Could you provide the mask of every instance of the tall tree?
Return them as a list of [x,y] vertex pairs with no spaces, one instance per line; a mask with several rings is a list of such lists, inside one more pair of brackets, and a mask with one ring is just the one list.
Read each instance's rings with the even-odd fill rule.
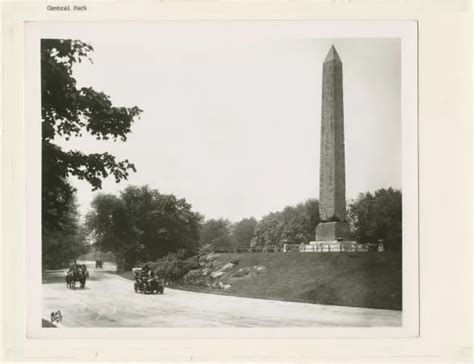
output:
[[202,226],[200,236],[200,246],[210,245],[214,248],[232,248],[231,224],[229,220],[223,219],[208,219]]
[[374,194],[369,193],[361,194],[354,202],[349,205],[348,214],[348,218],[354,238],[359,243],[377,243],[381,238],[388,250],[400,250],[402,242],[402,195],[401,191],[390,188],[377,190]]
[[117,196],[100,194],[96,196],[92,203],[92,209],[87,216],[86,223],[97,248],[103,251],[113,252],[117,259],[118,267],[125,270],[132,268],[137,263],[160,258],[171,252],[177,252],[182,249],[196,253],[198,248],[200,224],[202,217],[197,213],[192,211],[192,206],[183,199],[179,199],[172,195],[164,195],[145,186],[141,187],[129,186]]
[[[68,219],[68,212],[73,199],[75,190],[68,180],[71,175],[89,182],[94,190],[101,188],[102,180],[111,174],[117,182],[127,178],[129,171],[135,169],[134,165],[127,160],[120,161],[108,153],[94,153],[88,154],[75,150],[64,150],[58,144],[58,139],[68,140],[72,137],[81,137],[85,132],[101,140],[126,140],[132,124],[142,111],[137,106],[129,108],[113,106],[110,97],[89,87],[78,88],[72,71],[74,64],[90,59],[93,47],[77,40],[41,39],[41,84],[42,106],[42,219],[44,248],[51,236],[61,234]],[[44,249],[42,254],[48,254]]]
[[245,218],[238,222],[233,225],[232,228],[233,246],[240,248],[248,248],[252,239],[254,235],[255,228],[257,224],[257,220],[252,217],[250,218]]
[[83,227],[79,223],[79,214],[74,197],[69,202],[65,209],[65,212],[60,222],[60,229],[44,231],[47,237],[43,242],[42,248],[43,252],[42,257],[42,264],[43,268],[55,269],[63,267],[65,263],[75,259],[88,251],[89,246],[86,241],[86,233]]

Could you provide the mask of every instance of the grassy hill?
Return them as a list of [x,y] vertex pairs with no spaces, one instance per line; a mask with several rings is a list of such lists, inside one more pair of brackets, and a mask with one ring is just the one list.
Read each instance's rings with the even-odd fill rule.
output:
[[[236,253],[214,254],[202,258],[210,271],[203,280],[203,269],[189,272],[179,287],[196,291],[239,296],[334,305],[402,310],[402,277],[401,254],[397,252],[370,252],[360,253]],[[218,277],[212,279],[211,272],[226,271]],[[230,262],[238,263],[233,266]],[[227,269],[223,268],[227,263]]]

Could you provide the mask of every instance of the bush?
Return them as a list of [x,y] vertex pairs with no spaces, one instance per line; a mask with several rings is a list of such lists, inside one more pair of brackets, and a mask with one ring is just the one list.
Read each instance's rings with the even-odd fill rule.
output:
[[204,255],[208,254],[212,252],[213,248],[211,244],[204,244],[206,245],[202,245],[199,249],[199,254]]
[[176,254],[178,259],[183,260],[184,260],[191,257],[195,255],[195,251],[194,254],[192,251],[185,249],[179,249]]
[[159,260],[155,262],[150,264],[153,270],[157,276],[164,279],[168,281],[178,281],[182,279],[189,271],[196,269],[200,267],[197,257],[184,258],[185,254],[180,254],[172,253]]

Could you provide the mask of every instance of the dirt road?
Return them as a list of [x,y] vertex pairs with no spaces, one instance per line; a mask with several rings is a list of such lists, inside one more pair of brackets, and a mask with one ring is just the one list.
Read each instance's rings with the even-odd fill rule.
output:
[[91,274],[85,289],[67,289],[64,280],[64,271],[54,271],[46,273],[43,282],[43,318],[49,319],[51,313],[60,310],[63,317],[62,326],[69,327],[366,327],[370,326],[383,327],[401,326],[402,312],[396,311],[319,305],[216,295],[177,290],[166,288],[163,295],[146,295],[134,293],[133,282],[113,274],[114,266],[105,263],[104,269],[94,270],[92,262],[87,262]]

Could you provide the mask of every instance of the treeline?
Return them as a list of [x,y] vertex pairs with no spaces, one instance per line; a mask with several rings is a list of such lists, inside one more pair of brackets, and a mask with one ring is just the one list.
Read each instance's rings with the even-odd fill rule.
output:
[[[201,230],[200,245],[208,245],[216,249],[232,249],[246,247],[274,247],[281,249],[284,244],[306,244],[315,239],[315,227],[321,220],[319,214],[319,202],[314,199],[310,199],[295,206],[287,206],[283,210],[271,213],[263,217],[258,221],[252,217],[233,224],[229,221],[224,219],[212,219],[205,222]],[[382,239],[387,250],[401,250],[402,234],[402,196],[401,191],[390,188],[377,190],[373,193],[362,193],[347,206],[347,220],[351,228],[352,239],[360,243],[375,243]]]
[[[289,206],[280,211],[270,213],[259,220],[252,217],[243,219],[235,223],[225,219],[210,219],[205,221],[202,215],[192,210],[192,206],[184,199],[172,195],[162,194],[148,187],[129,186],[117,195],[107,194],[98,194],[94,199],[84,224],[80,226],[75,204],[70,204],[69,219],[62,234],[49,236],[45,243],[43,254],[43,265],[50,267],[55,267],[86,252],[89,245],[85,241],[90,241],[94,250],[113,254],[120,270],[129,270],[138,263],[157,260],[173,253],[189,256],[195,255],[200,249],[211,250],[223,250],[246,249],[250,247],[274,247],[280,249],[286,244],[305,244],[315,239],[315,227],[320,221],[318,200],[310,199],[295,206]],[[400,191],[389,188],[370,193],[360,194],[356,200],[349,204],[347,216],[351,228],[352,238],[359,243],[377,242],[382,239],[387,250],[401,250],[402,232],[402,195]]]
[[[170,253],[179,253],[189,256],[197,253],[199,249],[217,250],[216,249],[230,250],[253,247],[274,247],[281,249],[284,244],[305,244],[315,239],[315,227],[320,222],[318,201],[313,199],[308,200],[295,206],[289,206],[280,211],[271,213],[258,220],[252,217],[243,219],[235,223],[225,219],[211,219],[204,221],[203,216],[193,210],[189,203],[172,195],[165,195],[147,187],[129,186],[117,196],[106,194],[98,194],[92,203],[92,209],[86,218],[86,230],[96,249],[114,253],[120,269],[128,270],[139,262],[153,261],[164,257]],[[348,219],[354,239],[360,243],[376,242],[382,238],[388,250],[400,249],[402,236],[401,223],[401,192],[390,188],[378,190],[374,194],[368,193],[362,194],[348,206]]]
[[307,243],[314,239],[315,226],[319,221],[318,200],[309,200],[304,203],[299,204],[295,207],[291,206],[285,207],[282,211],[270,213],[258,221],[252,217],[243,219],[236,224],[224,219],[212,219],[208,220],[204,223],[201,231],[200,242],[201,246],[207,245],[216,249],[233,249],[255,247],[259,246],[263,247],[273,245],[281,247],[286,243],[291,243],[296,244]]

